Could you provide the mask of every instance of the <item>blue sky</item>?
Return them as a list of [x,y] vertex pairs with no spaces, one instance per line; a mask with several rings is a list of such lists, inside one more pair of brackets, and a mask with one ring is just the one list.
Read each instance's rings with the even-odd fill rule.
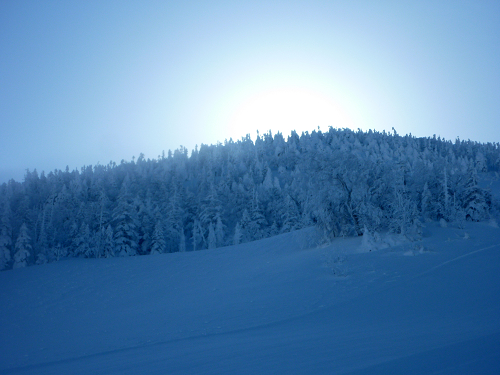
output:
[[500,142],[500,3],[495,1],[404,1],[246,2],[87,1],[83,2],[53,1],[3,1],[0,5],[0,183],[11,179],[22,180],[26,168],[48,171],[128,160],[142,152],[149,159],[182,145],[190,150],[201,143],[210,144],[270,130],[288,135],[293,128],[298,132],[331,126],[381,130],[395,129],[401,134],[411,133],[416,136],[438,135],[453,140],[457,137],[484,142]]

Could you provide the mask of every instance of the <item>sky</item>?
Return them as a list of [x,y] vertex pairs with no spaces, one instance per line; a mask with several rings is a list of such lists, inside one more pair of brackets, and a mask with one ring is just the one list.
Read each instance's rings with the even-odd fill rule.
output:
[[131,160],[143,153],[148,159],[182,146],[191,151],[197,145],[237,140],[249,133],[254,140],[257,133],[280,132],[287,136],[293,129],[300,133],[329,127],[398,132],[418,136],[437,135],[454,141],[457,137],[482,142],[500,142],[500,2],[496,1],[200,1],[79,1],[0,1],[0,183],[13,179],[22,182],[26,169],[46,172]]

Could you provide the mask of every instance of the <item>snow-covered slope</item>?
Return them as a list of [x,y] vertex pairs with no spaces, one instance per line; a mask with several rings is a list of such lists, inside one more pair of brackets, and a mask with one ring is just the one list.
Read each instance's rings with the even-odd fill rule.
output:
[[317,233],[311,228],[237,246],[203,251],[125,258],[97,259],[74,259],[0,273],[0,374],[384,374],[497,374],[500,367],[500,229],[488,223],[468,224],[464,230],[427,223],[422,243],[392,242],[392,246],[369,252],[361,245],[361,238],[339,239],[328,246],[317,246]]

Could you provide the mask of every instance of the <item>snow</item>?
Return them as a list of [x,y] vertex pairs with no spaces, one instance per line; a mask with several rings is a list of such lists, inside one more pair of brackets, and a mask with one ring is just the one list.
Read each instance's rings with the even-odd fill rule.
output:
[[466,224],[463,230],[450,225],[443,228],[436,222],[425,224],[422,241],[412,242],[382,234],[383,246],[375,246],[376,251],[367,251],[360,238],[338,238],[327,246],[318,246],[319,235],[313,227],[254,242],[209,250],[127,258],[83,259],[73,258],[43,265],[0,272],[0,374],[334,374],[497,374],[500,366],[500,230],[487,222]]

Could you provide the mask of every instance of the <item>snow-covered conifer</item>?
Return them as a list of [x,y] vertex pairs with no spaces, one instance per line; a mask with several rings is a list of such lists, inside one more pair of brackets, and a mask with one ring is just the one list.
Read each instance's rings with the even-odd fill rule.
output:
[[180,232],[179,245],[179,252],[185,252],[186,250],[186,240],[184,232],[184,231],[183,227]]
[[213,223],[217,221],[217,217],[220,217],[222,212],[222,204],[218,197],[217,191],[214,185],[212,183],[208,196],[203,201],[201,207],[200,220],[200,224],[204,227],[208,229],[210,223]]
[[40,232],[36,246],[37,249],[36,262],[38,265],[47,263],[49,260],[49,246],[47,233],[46,226],[46,214],[45,209],[42,214],[42,219],[40,227]]
[[252,203],[252,208],[249,221],[244,227],[248,236],[248,241],[257,240],[266,237],[267,221],[265,217],[256,191],[254,191],[254,197]]
[[283,222],[282,226],[282,230],[283,233],[292,231],[296,229],[299,229],[300,225],[300,214],[295,201],[291,198],[289,194],[286,194],[283,204],[282,217]]
[[479,221],[487,217],[488,211],[488,206],[482,189],[479,186],[477,173],[475,168],[469,168],[468,173],[468,177],[467,181],[465,185],[464,192],[462,200],[462,206],[464,210],[467,219],[473,221]]
[[108,258],[115,256],[115,250],[114,235],[113,230],[110,224],[108,224],[104,232],[103,238],[102,249],[102,253],[103,257]]
[[428,187],[428,183],[426,182],[425,182],[422,193],[421,194],[421,210],[422,216],[425,221],[431,221],[433,216],[431,204],[432,202],[432,194]]
[[74,244],[75,248],[74,252],[76,256],[91,258],[92,257],[96,257],[96,245],[93,236],[90,231],[89,225],[85,223],[82,223],[79,232],[75,238]]
[[10,210],[6,202],[4,211],[2,216],[0,220],[0,271],[10,266],[11,259],[12,237],[12,228],[10,222]]
[[[166,251],[171,252],[179,251],[184,245],[184,250],[185,248],[184,222],[186,215],[183,205],[183,199],[182,186],[177,186],[175,182],[172,193],[169,198],[166,208],[166,218],[164,222],[165,236],[167,238],[166,245]],[[162,215],[159,212],[156,214],[157,218]],[[181,244],[183,240],[184,244]]]
[[222,223],[222,219],[218,215],[215,227],[216,243],[217,247],[221,247],[224,246],[225,236],[225,232],[224,228],[225,228],[224,224]]
[[217,240],[214,227],[212,223],[209,224],[208,237],[208,249],[213,249],[217,247]]
[[418,220],[418,213],[415,202],[410,199],[408,193],[401,191],[395,191],[393,200],[390,205],[391,211],[390,230],[404,236],[409,235],[416,220]]
[[136,209],[131,195],[129,194],[128,189],[127,182],[124,180],[120,193],[117,206],[113,212],[113,221],[115,224],[114,234],[115,252],[118,256],[132,256],[137,254],[139,237],[138,239],[138,218]]
[[16,251],[14,255],[14,261],[13,268],[20,268],[28,266],[28,261],[30,254],[30,250],[32,249],[30,236],[28,235],[28,231],[27,227],[25,223],[23,223],[20,229],[19,234],[16,241],[15,247]]
[[441,202],[440,209],[440,215],[446,219],[447,220],[449,220],[450,212],[450,197],[448,179],[448,173],[446,167],[443,172],[442,188],[442,192],[440,196],[441,197],[440,204]]
[[58,243],[53,247],[52,251],[52,255],[54,260],[58,261],[63,257],[67,256],[67,249],[63,247],[60,243]]
[[161,254],[165,252],[166,248],[166,244],[164,236],[163,228],[162,227],[162,223],[158,220],[155,225],[153,234],[152,239],[151,250],[151,254]]
[[[0,186],[0,208],[10,207],[13,211],[8,220],[17,229],[23,222],[31,229],[33,244],[29,261],[44,262],[43,255],[50,260],[64,255],[100,256],[105,254],[145,254],[150,252],[155,224],[159,219],[162,223],[167,252],[184,251],[187,240],[197,250],[213,246],[210,224],[214,229],[217,247],[232,243],[246,242],[313,224],[324,230],[328,237],[360,235],[365,225],[372,230],[392,230],[410,236],[416,217],[425,221],[444,218],[458,226],[465,215],[471,220],[481,220],[488,217],[495,207],[488,192],[479,186],[477,174],[489,169],[500,171],[499,144],[481,144],[471,141],[449,142],[437,137],[422,138],[375,131],[365,132],[331,128],[326,132],[305,132],[300,136],[294,131],[286,140],[281,133],[261,135],[255,143],[248,135],[239,141],[202,147],[190,156],[184,147],[152,160],[145,160],[142,155],[136,162],[110,163],[106,166],[85,167],[80,170],[55,171],[47,175],[30,172],[23,183],[11,183]],[[11,227],[8,241],[0,238],[0,268],[10,267],[14,253]],[[105,241],[114,249],[104,251]],[[407,204],[411,214],[402,209]],[[108,238],[108,227],[114,238]],[[94,255],[90,250],[93,246],[97,249]]]
[[139,226],[138,230],[139,234],[139,254],[148,254],[151,249],[153,232],[155,227],[154,220],[154,211],[153,205],[151,199],[151,194],[148,195],[145,201],[139,199],[138,206],[138,220]]
[[476,155],[475,161],[476,167],[476,171],[481,172],[486,172],[487,170],[487,161],[484,155],[481,151],[477,152]]
[[240,223],[238,222],[235,227],[235,231],[233,237],[233,245],[237,245],[241,243],[243,235],[242,236],[242,231]]
[[193,250],[194,251],[201,249],[205,240],[203,236],[203,230],[201,226],[201,223],[197,220],[195,220],[193,224],[192,238]]
[[265,190],[269,190],[273,188],[274,187],[272,173],[272,172],[268,165],[265,172],[265,177],[263,182],[262,185]]

